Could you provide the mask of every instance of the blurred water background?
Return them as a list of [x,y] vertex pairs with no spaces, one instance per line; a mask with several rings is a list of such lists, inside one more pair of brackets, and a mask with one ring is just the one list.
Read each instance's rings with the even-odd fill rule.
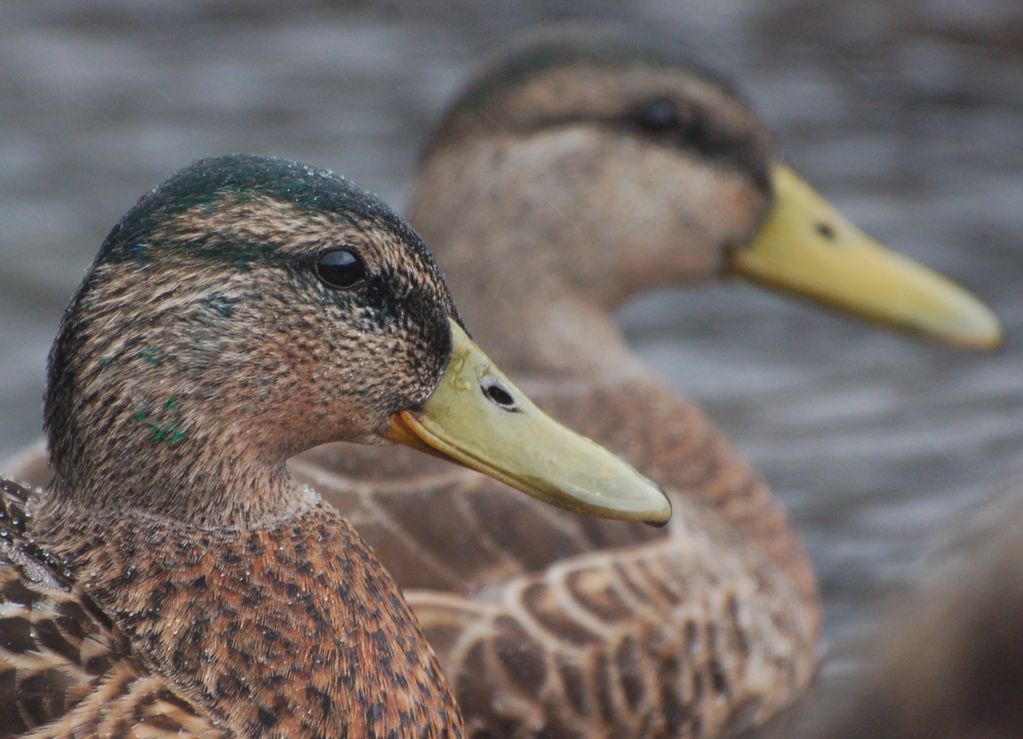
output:
[[0,6],[0,399],[0,459],[38,437],[46,352],[64,305],[110,227],[136,198],[194,157],[240,151],[280,155],[334,168],[400,207],[405,203],[420,147],[438,113],[485,53],[516,31],[556,18],[609,18],[652,27],[686,40],[700,58],[737,79],[776,133],[788,160],[870,234],[970,286],[1001,314],[1010,341],[1002,353],[986,356],[952,352],[892,336],[741,284],[649,294],[620,313],[634,346],[677,388],[699,401],[773,485],[805,538],[820,576],[827,609],[826,656],[813,706],[825,705],[857,670],[884,601],[904,591],[946,539],[978,510],[1023,495],[1023,97],[1023,5],[1017,0],[887,0],[749,3],[738,0],[456,1],[431,0],[335,3],[114,1],[79,3],[38,0]]

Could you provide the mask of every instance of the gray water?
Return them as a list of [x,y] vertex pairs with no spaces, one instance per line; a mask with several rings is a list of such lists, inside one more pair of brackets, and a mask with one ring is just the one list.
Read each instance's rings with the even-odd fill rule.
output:
[[929,555],[977,509],[1023,492],[1023,293],[1023,6],[1016,0],[745,3],[738,0],[599,2],[445,2],[330,3],[114,1],[79,4],[38,1],[0,6],[0,347],[0,459],[38,436],[45,355],[61,311],[109,228],[136,198],[192,158],[245,150],[285,156],[336,169],[402,207],[414,174],[417,150],[445,101],[469,75],[476,60],[516,30],[555,18],[611,18],[650,25],[688,40],[701,58],[737,79],[776,133],[789,161],[868,232],[972,288],[1002,316],[1010,340],[1003,352],[988,356],[957,353],[905,340],[741,284],[650,295],[626,307],[620,316],[636,348],[677,388],[699,401],[776,488],[805,539],[820,574],[827,610],[827,653],[814,705],[824,705],[858,669],[860,648],[876,627],[881,603],[909,587]]

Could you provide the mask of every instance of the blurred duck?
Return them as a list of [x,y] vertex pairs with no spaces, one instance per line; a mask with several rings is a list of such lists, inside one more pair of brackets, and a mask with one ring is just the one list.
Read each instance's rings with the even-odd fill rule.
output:
[[1023,521],[1023,509],[1019,490],[983,513],[997,516],[982,525],[972,525],[957,543],[958,555],[949,550],[925,571],[924,585],[888,619],[873,657],[875,661],[859,690],[853,691],[847,705],[809,735],[823,739],[1015,739],[1023,734],[1023,704],[1019,699],[1019,687],[1023,682],[1023,640],[1019,629],[1023,619],[1023,549],[1019,535]]
[[[287,472],[284,462],[295,453],[324,441],[401,442],[487,471],[531,494],[573,509],[663,524],[671,513],[663,493],[621,460],[543,416],[468,338],[431,256],[418,236],[381,202],[331,173],[280,160],[236,156],[199,161],[142,199],[112,231],[66,312],[50,358],[46,421],[55,477],[45,492],[0,479],[0,731],[5,736],[462,736],[460,715],[433,653],[397,587],[373,553],[337,511]],[[537,437],[560,463],[552,468],[528,444]]]
[[[426,148],[410,214],[434,248],[473,330],[548,412],[616,451],[667,488],[676,515],[665,529],[579,518],[544,508],[470,472],[448,469],[407,453],[387,454],[346,446],[323,447],[293,461],[292,470],[341,508],[403,587],[454,688],[471,736],[715,736],[759,724],[795,698],[811,679],[817,658],[820,610],[813,572],[802,545],[770,490],[694,405],[674,394],[632,355],[611,314],[621,302],[652,288],[712,281],[733,275],[809,298],[880,323],[963,347],[988,348],[1000,343],[999,323],[981,303],[949,281],[880,247],[839,215],[775,155],[769,133],[734,87],[671,43],[619,30],[559,28],[530,37],[498,55],[451,105]],[[19,470],[43,477],[39,452],[21,459]]]

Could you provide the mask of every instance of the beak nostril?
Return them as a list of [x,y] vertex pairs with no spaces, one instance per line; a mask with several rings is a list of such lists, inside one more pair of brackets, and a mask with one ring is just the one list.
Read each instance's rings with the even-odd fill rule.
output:
[[815,225],[815,229],[820,236],[828,240],[834,240],[836,236],[836,232],[833,226],[828,223],[819,220]]
[[482,387],[481,388],[486,396],[495,403],[503,408],[510,410],[515,408],[515,400],[511,393],[497,383],[493,383]]

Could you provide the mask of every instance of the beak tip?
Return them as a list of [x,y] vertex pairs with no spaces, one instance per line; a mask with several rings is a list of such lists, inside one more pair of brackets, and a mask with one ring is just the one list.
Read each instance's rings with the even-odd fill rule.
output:
[[1005,343],[1005,334],[1001,322],[994,313],[989,311],[989,329],[985,337],[983,348],[989,351],[994,351],[1002,348]]
[[658,485],[658,489],[663,497],[664,504],[661,509],[654,514],[652,518],[644,521],[644,523],[655,528],[663,528],[670,522],[673,511],[671,501],[664,492]]
[[963,331],[959,342],[963,348],[978,351],[996,351],[1002,348],[1005,342],[1005,337],[1002,325],[997,316],[986,306],[971,295],[972,301],[972,319]]
[[664,490],[659,485],[655,485],[656,489],[661,497],[661,507],[656,511],[652,513],[650,517],[642,522],[650,526],[657,528],[662,528],[670,522],[673,511],[671,502]]
[[976,347],[979,351],[995,352],[1001,350],[1005,344],[1005,338],[1002,330],[998,330],[988,335],[983,337],[977,342]]

